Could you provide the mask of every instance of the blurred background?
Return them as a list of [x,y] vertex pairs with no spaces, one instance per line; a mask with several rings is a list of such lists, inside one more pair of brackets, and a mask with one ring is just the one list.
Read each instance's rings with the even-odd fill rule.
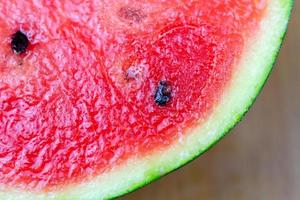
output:
[[240,124],[227,136],[212,149],[201,157],[186,166],[167,176],[151,184],[120,199],[125,200],[235,200],[300,200],[300,4],[299,0],[295,0],[295,4],[286,38],[282,48],[274,70],[261,94],[252,108]]

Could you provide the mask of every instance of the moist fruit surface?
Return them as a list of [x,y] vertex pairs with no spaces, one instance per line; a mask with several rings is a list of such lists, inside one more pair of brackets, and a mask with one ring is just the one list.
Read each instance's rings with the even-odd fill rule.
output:
[[[263,0],[218,0],[208,1],[202,0],[162,1],[158,0],[136,1],[97,0],[85,1],[56,1],[12,0],[7,3],[0,3],[0,183],[16,187],[31,189],[51,189],[64,184],[78,182],[109,170],[131,157],[138,157],[166,147],[187,134],[186,130],[204,121],[218,102],[232,75],[247,38],[257,29],[267,3]],[[30,43],[19,53],[12,45],[12,40],[17,33],[25,34]]]

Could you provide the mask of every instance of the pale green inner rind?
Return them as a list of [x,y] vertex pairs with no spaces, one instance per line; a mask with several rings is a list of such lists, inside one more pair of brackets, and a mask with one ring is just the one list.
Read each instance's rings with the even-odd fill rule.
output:
[[55,192],[38,194],[30,192],[8,189],[3,186],[0,189],[0,200],[7,200],[96,200],[112,198],[127,193],[152,181],[181,166],[200,155],[224,136],[242,117],[254,101],[265,81],[271,69],[282,41],[285,32],[293,2],[290,0],[271,0],[259,31],[247,44],[232,80],[219,104],[206,122],[193,130],[179,141],[167,149],[142,158],[133,158],[121,166],[117,167],[109,172],[99,176],[90,181],[78,185],[65,187],[60,190]]

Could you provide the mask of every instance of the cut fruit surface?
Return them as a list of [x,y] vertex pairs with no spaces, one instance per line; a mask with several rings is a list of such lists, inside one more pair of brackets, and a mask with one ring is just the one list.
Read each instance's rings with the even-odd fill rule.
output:
[[156,0],[130,1],[28,1],[24,2],[19,0],[0,4],[0,199],[39,199],[88,200],[113,198],[138,188],[177,168],[201,154],[226,134],[239,120],[257,96],[271,69],[285,32],[292,5],[292,0],[207,1],[203,0],[161,1]]

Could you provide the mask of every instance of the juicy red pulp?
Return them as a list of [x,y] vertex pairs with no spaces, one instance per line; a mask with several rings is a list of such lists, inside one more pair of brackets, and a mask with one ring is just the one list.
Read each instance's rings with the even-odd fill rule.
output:
[[[266,3],[262,0],[230,1],[198,1],[186,0],[177,5],[172,1],[132,1],[129,6],[119,1],[38,1],[16,1],[0,4],[0,180],[2,184],[30,189],[50,189],[65,184],[78,182],[104,172],[132,157],[140,157],[153,151],[162,149],[186,134],[184,130],[205,120],[219,99],[232,74],[233,68],[244,46],[244,39],[256,29]],[[24,54],[18,55],[12,53],[10,45],[10,35],[18,30],[26,32],[31,44]],[[156,94],[163,80],[169,84],[170,90],[161,92],[162,96],[169,95],[169,99],[159,105]]]

